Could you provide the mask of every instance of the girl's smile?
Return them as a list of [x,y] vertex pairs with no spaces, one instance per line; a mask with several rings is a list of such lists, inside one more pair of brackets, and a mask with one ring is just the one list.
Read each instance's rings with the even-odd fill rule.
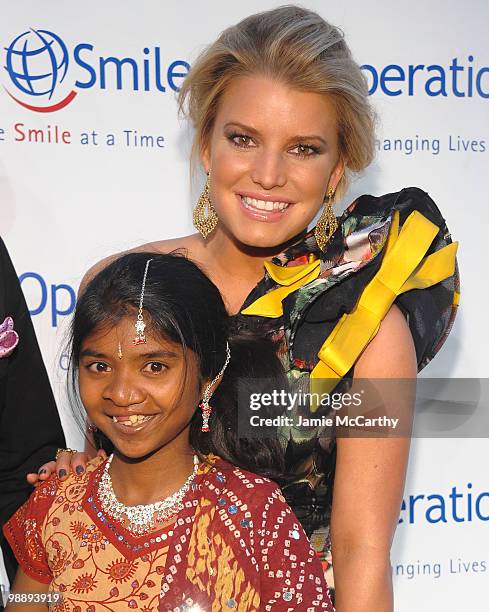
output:
[[148,426],[150,422],[154,422],[157,415],[147,415],[130,413],[132,414],[126,415],[112,416],[112,421],[121,433],[133,434],[139,432]]

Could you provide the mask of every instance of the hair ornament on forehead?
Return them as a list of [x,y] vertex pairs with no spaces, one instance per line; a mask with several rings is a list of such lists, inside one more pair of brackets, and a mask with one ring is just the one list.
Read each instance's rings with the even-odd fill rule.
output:
[[152,259],[148,259],[146,262],[143,278],[137,318],[135,324],[136,335],[133,341],[133,345],[138,345],[146,343],[145,331],[146,325],[144,321],[143,314],[143,306],[145,286],[148,272],[149,265]]

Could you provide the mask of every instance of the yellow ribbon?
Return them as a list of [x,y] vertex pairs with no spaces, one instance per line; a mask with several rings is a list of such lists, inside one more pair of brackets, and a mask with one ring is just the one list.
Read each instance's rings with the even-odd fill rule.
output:
[[320,272],[320,261],[319,259],[310,263],[297,266],[287,267],[277,266],[269,262],[265,262],[265,267],[269,275],[280,287],[270,292],[259,298],[248,307],[241,311],[242,314],[276,318],[283,314],[282,301],[290,294],[318,277]]
[[[411,212],[399,233],[399,210],[393,214],[382,262],[376,274],[366,286],[352,312],[341,317],[318,353],[319,361],[311,373],[311,389],[319,386],[313,382],[321,380],[320,388],[322,393],[328,393],[352,367],[364,349],[377,333],[382,320],[398,296],[406,291],[429,287],[453,275],[455,270],[457,242],[452,243],[428,256],[422,258],[440,229],[418,211]],[[285,297],[318,277],[320,270],[318,261],[295,267],[280,267],[267,262],[265,265],[270,276],[281,286],[260,298],[241,313],[276,318],[282,314],[282,301]]]

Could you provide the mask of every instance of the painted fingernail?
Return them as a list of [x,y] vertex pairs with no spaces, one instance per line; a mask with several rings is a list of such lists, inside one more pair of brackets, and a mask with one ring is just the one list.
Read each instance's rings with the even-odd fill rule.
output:
[[39,470],[38,473],[40,475],[44,474],[46,473],[46,469],[43,468]]
[[76,472],[77,474],[81,474],[85,471],[84,470],[83,466],[79,465],[76,468]]
[[65,469],[61,469],[60,471],[59,469],[58,476],[61,478],[65,476],[66,476],[66,471]]

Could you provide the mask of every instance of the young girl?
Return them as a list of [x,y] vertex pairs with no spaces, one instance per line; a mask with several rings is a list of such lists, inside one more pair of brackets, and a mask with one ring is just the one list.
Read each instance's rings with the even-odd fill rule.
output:
[[283,371],[272,346],[263,340],[229,338],[228,317],[219,291],[193,263],[177,255],[138,253],[123,256],[99,273],[90,283],[77,305],[72,329],[71,378],[92,427],[110,439],[115,451],[106,461],[98,457],[82,472],[62,481],[53,476],[43,483],[7,524],[4,531],[21,565],[10,597],[14,602],[52,603],[57,611],[140,610],[333,610],[319,559],[311,548],[302,528],[275,484],[262,475],[278,478],[284,465],[278,440],[238,440],[236,429],[238,384],[240,377],[281,379]]

